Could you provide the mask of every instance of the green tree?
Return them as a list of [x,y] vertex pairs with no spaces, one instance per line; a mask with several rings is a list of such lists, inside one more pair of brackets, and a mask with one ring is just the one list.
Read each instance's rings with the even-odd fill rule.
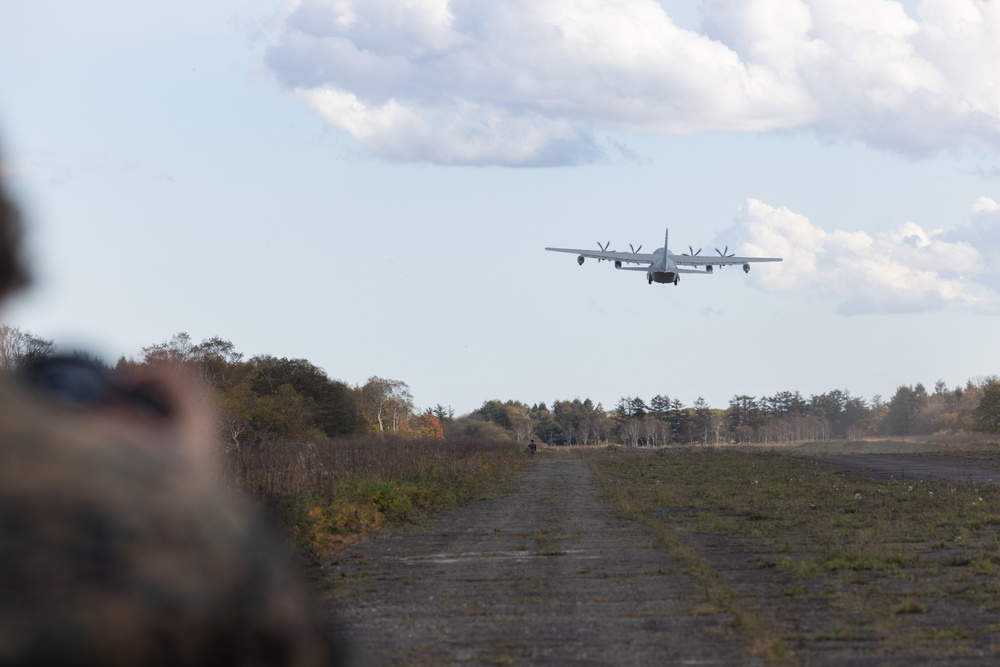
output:
[[649,404],[649,412],[657,419],[663,421],[669,421],[672,403],[671,399],[665,395],[657,395],[652,398]]
[[325,438],[326,434],[317,426],[315,418],[315,403],[295,390],[290,384],[286,383],[278,386],[266,394],[251,396],[246,405],[246,422],[257,440],[306,441]]
[[992,378],[985,383],[982,390],[982,396],[978,405],[973,412],[975,426],[978,431],[986,433],[1000,433],[1000,379]]
[[351,390],[345,383],[333,380],[321,369],[305,359],[278,358],[266,355],[254,357],[251,361],[256,371],[250,387],[257,397],[270,397],[283,391],[285,384],[306,401],[296,404],[305,408],[311,415],[312,420],[319,432],[329,438],[360,433],[362,424]]
[[531,437],[536,421],[534,416],[537,411],[526,404],[515,400],[501,401],[497,399],[492,399],[484,402],[482,406],[471,414],[468,418],[495,424],[509,432],[512,438],[518,441],[525,441]]
[[912,387],[904,385],[898,387],[894,395],[888,404],[885,417],[882,423],[884,431],[887,435],[911,435],[919,433],[920,427],[917,417],[927,396],[927,392],[921,383]]
[[557,401],[553,403],[552,417],[560,427],[569,444],[586,444],[599,441],[603,425],[601,421],[604,416],[603,411],[599,406],[595,406],[589,398],[582,400],[576,398],[571,401]]
[[862,422],[868,415],[868,409],[863,399],[858,397],[852,397],[848,391],[834,390],[823,394],[812,396],[809,401],[810,407],[816,416],[826,421],[829,425],[829,431],[828,436],[832,438],[846,438],[860,430]]
[[429,410],[442,424],[449,422],[454,419],[454,410],[449,406],[445,407],[439,403]]
[[534,434],[538,436],[544,443],[551,445],[564,445],[568,443],[563,430],[553,417],[552,413],[548,409],[544,402],[539,404],[534,405],[531,410],[532,419],[534,423]]
[[694,412],[693,417],[689,422],[691,429],[691,440],[705,443],[709,443],[712,421],[712,410],[703,397],[699,396],[694,403]]
[[755,438],[763,416],[760,406],[754,397],[742,395],[732,397],[726,416],[729,435],[738,442],[750,442]]
[[663,441],[674,441],[685,434],[689,440],[694,440],[690,418],[682,403],[676,399],[671,399],[665,395],[657,395],[652,398],[649,405],[649,414],[666,426]]
[[467,437],[479,440],[512,440],[512,435],[510,431],[493,422],[484,421],[480,419],[470,417],[464,421],[463,435]]
[[553,403],[552,412],[553,418],[565,435],[568,444],[584,444],[588,437],[590,412],[582,401],[578,398],[569,401],[562,401],[558,400]]
[[627,412],[630,417],[640,420],[644,418],[649,411],[649,409],[641,398],[637,397],[628,397],[622,400],[626,401],[627,408]]
[[482,406],[472,413],[472,417],[484,421],[494,423],[507,430],[512,430],[513,426],[509,412],[509,406],[502,401],[497,399],[492,399],[484,402]]

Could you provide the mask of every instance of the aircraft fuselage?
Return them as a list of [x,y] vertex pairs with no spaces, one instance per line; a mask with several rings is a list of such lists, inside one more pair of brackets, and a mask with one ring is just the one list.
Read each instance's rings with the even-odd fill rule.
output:
[[676,284],[679,280],[679,274],[673,272],[651,271],[646,274],[649,281],[663,284],[672,283]]

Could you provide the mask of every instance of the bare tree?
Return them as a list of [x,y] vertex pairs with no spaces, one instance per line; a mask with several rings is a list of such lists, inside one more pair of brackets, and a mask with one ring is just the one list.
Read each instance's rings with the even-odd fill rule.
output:
[[13,326],[4,325],[0,327],[0,368],[7,370],[12,370],[20,368],[34,360],[44,357],[52,353],[54,346],[52,341],[40,338]]

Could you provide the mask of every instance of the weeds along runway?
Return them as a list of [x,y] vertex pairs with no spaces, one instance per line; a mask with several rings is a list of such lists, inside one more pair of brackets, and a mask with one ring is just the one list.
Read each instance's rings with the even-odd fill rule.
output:
[[485,665],[508,664],[567,665],[648,665],[655,664],[758,665],[744,640],[736,634],[732,618],[704,606],[704,592],[642,525],[619,518],[601,494],[595,477],[583,460],[538,457],[510,495],[441,514],[423,523],[354,547],[328,568],[329,606],[368,665]]

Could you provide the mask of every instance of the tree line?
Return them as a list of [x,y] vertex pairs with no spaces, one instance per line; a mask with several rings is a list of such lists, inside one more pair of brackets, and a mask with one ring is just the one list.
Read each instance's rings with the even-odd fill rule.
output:
[[[145,365],[178,364],[186,367],[214,392],[221,438],[230,447],[238,448],[273,441],[306,441],[371,434],[405,437],[440,438],[444,436],[439,419],[427,411],[417,415],[408,386],[401,381],[372,377],[362,385],[352,386],[332,378],[322,369],[307,360],[258,355],[248,359],[228,340],[216,336],[196,343],[185,333],[178,333],[167,341],[145,347],[137,357],[121,357],[110,370],[126,371]],[[0,368],[15,370],[56,351],[53,342],[22,331],[16,327],[0,326]]]
[[522,439],[533,434],[549,444],[591,444],[609,442],[632,446],[641,445],[796,442],[838,439],[856,440],[881,437],[963,433],[967,432],[1000,433],[1000,378],[992,377],[968,381],[964,386],[950,389],[940,381],[931,393],[921,384],[899,386],[888,402],[877,396],[868,401],[841,389],[806,397],[797,391],[783,391],[770,396],[735,395],[725,409],[712,408],[700,397],[690,406],[662,394],[647,401],[632,396],[622,397],[610,411],[589,400],[555,401],[549,409],[544,403],[531,406],[517,401],[489,400],[465,419],[466,434],[488,433]]
[[[526,441],[534,437],[550,445],[584,445],[602,443],[657,446],[673,444],[768,443],[970,432],[1000,433],[1000,379],[995,376],[970,380],[962,387],[949,388],[940,380],[930,392],[921,384],[900,386],[887,402],[877,395],[869,401],[841,389],[806,397],[793,390],[759,398],[742,394],[732,397],[727,408],[712,408],[700,396],[692,406],[663,394],[646,399],[624,396],[610,410],[588,399],[557,400],[550,405],[491,399],[469,414],[456,417],[452,409],[440,404],[417,410],[406,382],[373,376],[356,387],[335,379],[308,360],[259,355],[246,359],[230,341],[215,336],[196,343],[185,333],[178,333],[167,341],[142,348],[138,357],[121,357],[113,368],[124,370],[148,364],[172,363],[185,365],[213,389],[219,403],[219,431],[224,442],[234,449],[272,441],[304,441],[370,434],[423,438],[466,437]],[[0,327],[0,368],[15,369],[54,352],[54,343],[11,326]]]

